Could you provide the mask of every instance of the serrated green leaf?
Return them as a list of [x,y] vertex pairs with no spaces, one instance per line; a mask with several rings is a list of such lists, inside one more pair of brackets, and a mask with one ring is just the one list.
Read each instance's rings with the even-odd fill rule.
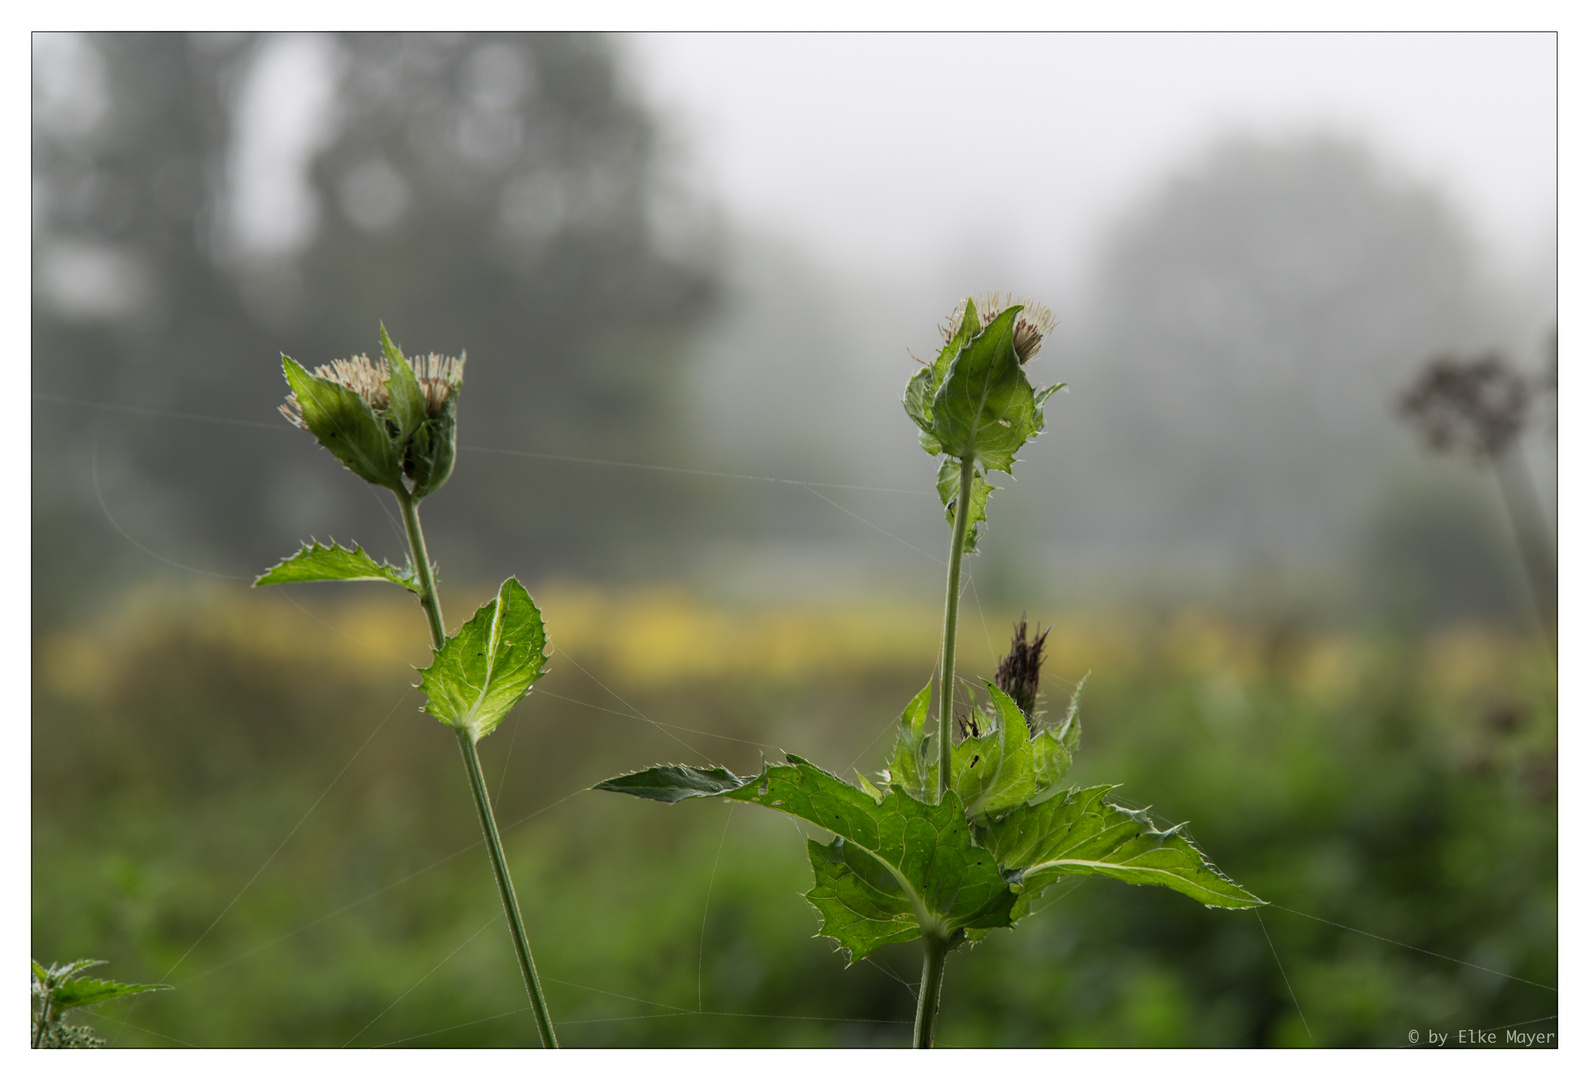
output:
[[805,896],[822,918],[821,934],[837,941],[848,950],[852,964],[882,945],[913,940],[921,933],[914,907],[905,891],[881,863],[842,837],[835,837],[829,845],[808,839],[808,854],[815,881]]
[[932,366],[934,388],[942,386],[951,363],[961,350],[981,331],[982,327],[974,299],[968,298],[955,329],[947,338]]
[[[973,845],[962,805],[952,791],[937,805],[923,803],[895,789],[881,803],[804,760],[789,754],[790,766],[767,766],[758,779],[725,795],[730,799],[757,803],[808,820],[834,833],[841,843],[826,847],[820,861],[812,854],[818,881],[808,898],[825,917],[821,933],[838,941],[849,953],[853,963],[882,941],[908,940],[924,930],[947,937],[968,926],[1007,926],[1014,898],[990,853]],[[822,877],[841,863],[847,872],[831,890]],[[916,920],[916,933],[901,937],[902,914]]]
[[1031,753],[1034,788],[1033,800],[1040,800],[1058,791],[1062,786],[1073,760],[1073,755],[1053,731],[1044,730],[1031,738]]
[[1032,740],[1033,769],[1036,788],[1032,801],[1042,801],[1055,793],[1061,788],[1078,749],[1081,735],[1081,724],[1079,714],[1079,701],[1089,676],[1084,676],[1073,690],[1065,718],[1054,728],[1041,731]]
[[81,958],[67,963],[51,965],[47,970],[35,960],[33,966],[35,977],[39,978],[45,987],[53,987],[65,979],[74,975],[78,972],[94,966],[103,966],[107,961],[88,958]]
[[56,984],[51,995],[56,1015],[70,1010],[99,1004],[134,994],[171,989],[167,984],[124,984],[110,980],[75,977],[68,977]]
[[985,681],[994,708],[993,730],[985,734],[964,739],[951,750],[951,782],[972,820],[978,820],[1021,805],[1035,793],[1035,785],[1029,731],[1019,708],[1010,697],[992,683]]
[[592,789],[611,791],[667,803],[674,803],[686,798],[720,795],[751,782],[757,777],[740,777],[721,767],[703,769],[682,765],[659,765],[645,770],[604,781],[595,785]]
[[370,483],[396,490],[402,487],[402,471],[398,451],[388,433],[385,423],[356,392],[331,380],[312,375],[291,358],[283,355],[284,375],[298,403],[304,424],[320,444],[356,475]]
[[[963,551],[970,554],[976,551],[978,541],[986,531],[986,510],[988,498],[992,492],[998,489],[986,481],[980,468],[974,468],[973,475],[970,508]],[[941,461],[936,485],[937,491],[946,509],[946,520],[953,526],[956,513],[960,474],[960,464],[957,458],[946,457]]]
[[786,766],[764,766],[760,774],[730,787],[737,778],[725,770],[660,767],[608,781],[597,787],[671,801],[694,797],[721,797],[760,804],[809,821],[835,834],[835,842],[810,848],[816,884],[807,897],[824,917],[821,933],[837,940],[855,962],[882,942],[909,940],[925,931],[951,939],[964,929],[1008,925],[1015,896],[1000,874],[992,853],[973,845],[963,806],[951,790],[938,805],[923,803],[894,787],[879,805],[870,795],[792,754]]
[[968,301],[955,330],[948,338],[933,363],[919,371],[908,381],[903,401],[907,413],[919,428],[919,442],[928,454],[936,456],[944,452],[941,443],[933,433],[932,402],[937,389],[941,384],[950,363],[958,352],[981,329],[974,302]]
[[900,726],[889,768],[890,782],[919,801],[930,801],[937,794],[937,757],[930,750],[926,728],[930,707],[932,685],[931,681],[913,698],[901,715]]
[[1043,408],[1048,398],[1056,392],[1067,387],[1068,383],[1057,383],[1036,391],[1034,395],[1034,426],[1037,431],[1043,431],[1045,422]]
[[253,582],[254,586],[317,581],[383,581],[393,583],[417,593],[420,589],[413,567],[397,568],[385,563],[378,563],[357,544],[349,549],[333,543],[328,546],[312,541],[263,573]]
[[907,383],[904,395],[902,400],[907,414],[923,431],[930,431],[932,426],[931,413],[931,404],[933,393],[933,368],[923,367],[914,374]]
[[927,367],[920,370],[908,381],[903,401],[907,413],[918,428],[918,438],[925,452],[936,456],[942,452],[942,448],[932,433],[931,401],[934,391],[932,368]]
[[380,326],[380,336],[389,371],[386,385],[389,401],[385,417],[398,428],[393,440],[399,445],[404,444],[426,419],[426,403],[424,393],[409,363],[391,339],[383,322]]
[[546,638],[541,614],[523,586],[513,577],[501,585],[497,597],[480,607],[474,617],[436,651],[431,665],[421,671],[421,689],[428,695],[425,711],[449,726],[468,731],[475,742],[491,732],[544,672]]
[[1068,704],[1065,718],[1055,727],[1054,731],[1072,758],[1078,750],[1081,736],[1081,723],[1079,713],[1079,704],[1085,687],[1090,677],[1090,671],[1076,684]]
[[1125,809],[1104,800],[1112,785],[1101,785],[1020,807],[976,830],[979,842],[993,852],[1022,897],[1017,917],[1026,912],[1037,895],[1062,875],[1103,875],[1133,884],[1158,885],[1174,889],[1210,907],[1241,908],[1260,906],[1264,902],[1222,874],[1181,832],[1183,825],[1159,830],[1146,812]]
[[862,773],[856,769],[857,787],[873,798],[874,802],[881,803],[886,795]]
[[955,458],[972,458],[987,468],[1011,472],[1016,451],[1037,432],[1035,395],[1013,345],[1013,327],[1022,307],[1016,304],[998,315],[958,351],[937,383],[932,406],[932,434],[945,452]]

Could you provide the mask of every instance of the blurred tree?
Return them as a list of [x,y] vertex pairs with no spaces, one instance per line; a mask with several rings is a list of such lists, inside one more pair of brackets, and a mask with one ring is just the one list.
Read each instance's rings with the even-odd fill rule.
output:
[[[35,619],[57,617],[64,593],[89,594],[112,570],[112,559],[138,558],[141,570],[151,564],[104,525],[89,478],[91,455],[114,475],[125,476],[135,454],[141,471],[151,475],[192,430],[103,422],[107,414],[55,399],[134,404],[152,409],[227,412],[217,401],[218,354],[268,356],[266,342],[244,314],[231,284],[212,256],[228,129],[227,103],[246,58],[245,42],[237,39],[185,39],[170,35],[35,35],[33,142],[33,556]],[[138,504],[169,510],[148,482],[137,484]],[[201,469],[217,459],[206,454],[192,464]]]
[[[612,458],[658,458],[679,437],[670,392],[685,335],[710,304],[714,280],[703,234],[667,200],[654,123],[625,88],[608,41],[577,35],[115,36],[36,37],[34,194],[35,580],[67,579],[55,552],[81,567],[98,537],[128,547],[103,527],[87,475],[91,445],[121,524],[172,559],[248,573],[297,536],[305,502],[334,503],[338,532],[388,533],[379,510],[333,482],[304,480],[303,449],[269,432],[96,412],[62,398],[268,422],[283,391],[277,356],[282,350],[311,365],[373,348],[379,319],[410,352],[467,350],[472,359],[461,414],[463,445]],[[557,563],[597,572],[624,544],[620,515],[645,513],[651,540],[657,512],[684,518],[679,489],[653,474],[585,472],[478,455],[457,473],[439,554],[456,571],[538,573]]]
[[1104,547],[1123,544],[1234,563],[1237,552],[1277,559],[1289,576],[1337,559],[1364,521],[1397,443],[1384,403],[1410,376],[1415,357],[1485,339],[1499,324],[1495,294],[1479,276],[1477,254],[1460,220],[1433,189],[1400,180],[1355,142],[1322,136],[1278,140],[1228,139],[1164,182],[1123,219],[1102,250],[1085,340],[1066,376],[1089,403],[1054,425],[1059,438],[1040,452],[1065,455],[1062,538]]

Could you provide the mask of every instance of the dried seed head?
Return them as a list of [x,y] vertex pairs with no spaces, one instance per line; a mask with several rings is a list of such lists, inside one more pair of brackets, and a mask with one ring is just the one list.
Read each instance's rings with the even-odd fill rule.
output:
[[427,415],[434,417],[438,415],[447,401],[461,386],[466,356],[450,357],[430,352],[427,356],[409,358],[419,384],[425,393]]
[[962,299],[940,330],[946,343],[959,328],[960,321],[968,301],[974,304],[979,322],[984,327],[1006,308],[1019,304],[1023,309],[1016,319],[1013,334],[1013,346],[1021,363],[1027,363],[1038,351],[1044,338],[1051,332],[1057,321],[1047,306],[1025,298],[996,291],[977,297]]
[[1467,361],[1451,354],[1431,358],[1415,383],[1401,397],[1398,411],[1419,429],[1432,449],[1458,448],[1480,458],[1498,453],[1511,444],[1522,431],[1530,405],[1531,389],[1526,379],[1513,370],[1499,354],[1491,353]]
[[1021,363],[1026,363],[1038,352],[1044,339],[1054,328],[1056,321],[1051,311],[1043,305],[1028,303],[1016,320],[1013,338],[1013,346]]
[[1009,653],[1000,661],[995,676],[995,685],[1011,697],[1026,718],[1029,729],[1035,730],[1034,712],[1039,689],[1044,644],[1052,627],[1037,635],[1029,642],[1027,638],[1028,624],[1024,614],[1015,628]]
[[[385,360],[371,361],[367,355],[361,354],[348,359],[333,360],[330,364],[316,367],[312,372],[314,376],[332,381],[353,391],[377,412],[384,411],[390,402],[386,385],[389,369]],[[296,394],[290,392],[285,403],[278,407],[282,415],[297,427],[307,430]]]

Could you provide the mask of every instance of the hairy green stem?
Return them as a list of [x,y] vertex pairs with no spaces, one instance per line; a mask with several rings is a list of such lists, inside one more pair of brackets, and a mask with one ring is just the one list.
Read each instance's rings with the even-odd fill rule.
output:
[[[941,803],[950,785],[955,658],[961,572],[966,533],[968,526],[974,474],[974,456],[960,458],[960,479],[953,526],[948,570],[941,661],[940,710],[938,729],[938,798]],[[914,1048],[928,1048],[932,1046],[941,993],[943,974],[949,947],[948,938],[936,933],[924,934],[924,959],[913,1042]]]
[[[500,896],[507,917],[514,946],[543,1046],[555,1049],[558,1045],[545,998],[534,964],[515,891],[511,879],[472,733],[457,727],[457,735]],[[447,641],[439,600],[418,514],[417,500],[406,492],[398,491],[398,498],[420,587],[420,603],[425,612],[435,649],[440,650]]]
[[962,557],[970,512],[975,458],[969,455],[961,459],[960,480],[950,550],[941,661],[940,712],[938,731],[939,755],[938,788],[940,802],[950,783],[951,731],[955,668],[955,655]]
[[418,501],[406,492],[398,489],[397,494],[411,551],[411,557],[420,585],[420,603],[426,615],[434,647],[437,651],[445,644],[446,635],[432,569],[418,515]]
[[456,732],[464,760],[504,909],[507,915],[516,952],[543,1046],[555,1049],[558,1045],[541,985],[534,965],[514,888],[509,873],[496,822],[491,807],[474,739],[466,730],[459,728]]
[[949,941],[940,935],[931,934],[923,936],[924,950],[924,960],[921,983],[918,994],[918,1008],[915,1022],[913,1042],[913,1048],[930,1048],[933,1043],[940,1000],[945,963],[949,950]]
[[42,1039],[50,1018],[52,1003],[47,997],[43,1006],[43,1010],[37,1021],[32,1036],[31,1048],[40,1048]]

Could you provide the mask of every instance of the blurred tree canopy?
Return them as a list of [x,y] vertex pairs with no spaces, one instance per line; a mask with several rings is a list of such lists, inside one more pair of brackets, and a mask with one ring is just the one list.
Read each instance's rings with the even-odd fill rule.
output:
[[[1431,352],[1454,347],[1493,346],[1518,333],[1507,298],[1483,272],[1482,254],[1459,215],[1435,188],[1402,178],[1359,142],[1308,134],[1279,139],[1233,138],[1217,144],[1159,183],[1122,218],[1101,249],[1076,353],[1065,375],[1089,407],[1056,413],[1055,440],[1033,452],[1064,456],[1061,535],[1082,545],[1146,547],[1191,562],[1281,562],[1289,573],[1362,571],[1345,557],[1358,558],[1397,464],[1416,464],[1417,448],[1394,421],[1400,390]],[[1492,615],[1521,608],[1495,597],[1517,591],[1504,549],[1478,582],[1463,613]],[[1376,609],[1379,600],[1334,590],[1339,600]],[[1479,519],[1492,510],[1486,491],[1471,493]]]
[[[550,559],[598,570],[615,515],[678,504],[680,492],[653,474],[607,473],[596,488],[576,469],[468,452],[468,446],[614,458],[655,458],[680,435],[670,395],[685,336],[713,304],[714,258],[705,226],[667,187],[656,125],[626,88],[609,41],[588,35],[104,35],[37,35],[34,105],[34,580],[52,594],[107,553],[142,560],[109,530],[97,502],[134,538],[179,562],[236,574],[262,567],[306,530],[381,539],[391,532],[377,507],[315,457],[313,443],[272,422],[283,391],[278,353],[313,364],[375,348],[380,319],[407,351],[469,353],[460,438],[469,459],[446,493],[439,556],[473,576],[498,558],[531,575]],[[267,423],[262,430],[83,406],[82,401]],[[275,242],[261,242],[238,223],[268,218],[283,204]],[[280,188],[295,183],[310,196],[295,226]],[[549,514],[573,500],[579,514]]]

